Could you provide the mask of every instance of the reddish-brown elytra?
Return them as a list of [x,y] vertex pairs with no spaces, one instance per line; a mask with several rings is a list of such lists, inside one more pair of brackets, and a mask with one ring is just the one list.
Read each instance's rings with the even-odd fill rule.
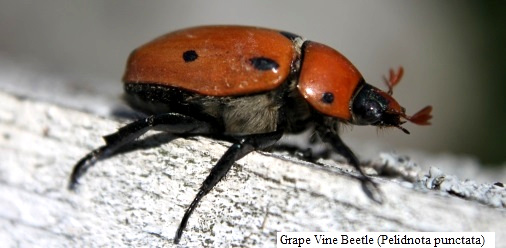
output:
[[[193,211],[201,200],[226,174],[234,163],[252,151],[270,148],[285,134],[298,133],[309,130],[314,132],[321,142],[329,143],[328,148],[341,155],[360,172],[366,195],[381,203],[381,193],[373,181],[365,175],[356,156],[341,140],[338,133],[340,123],[386,127],[396,127],[408,133],[401,125],[407,121],[421,125],[429,125],[432,107],[428,106],[412,116],[406,115],[404,108],[392,98],[392,90],[404,74],[401,67],[397,73],[391,70],[389,78],[385,79],[388,86],[388,93],[366,83],[363,77],[350,61],[337,51],[325,45],[310,41],[291,33],[263,28],[240,26],[203,26],[176,31],[158,38],[134,50],[129,57],[124,78],[125,98],[131,106],[151,115],[122,127],[115,133],[105,136],[106,145],[94,150],[79,161],[73,169],[69,185],[71,189],[75,188],[80,177],[97,161],[113,154],[120,148],[151,129],[156,129],[185,136],[205,136],[229,141],[233,144],[214,166],[185,213],[173,241],[178,243]],[[308,154],[307,159],[317,159],[330,153],[324,152],[319,154]]]
[[213,27],[206,27],[192,28],[174,32],[158,38],[135,50],[131,55],[127,63],[127,68],[123,80],[125,82],[151,83],[181,88],[204,95],[217,96],[228,96],[250,94],[274,89],[284,82],[290,72],[292,62],[296,57],[296,51],[291,41],[277,31],[259,28],[247,28],[236,26],[217,26]]

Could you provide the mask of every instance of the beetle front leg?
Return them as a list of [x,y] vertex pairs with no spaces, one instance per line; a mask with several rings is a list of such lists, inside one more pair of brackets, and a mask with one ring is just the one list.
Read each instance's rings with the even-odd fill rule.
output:
[[327,130],[323,131],[319,129],[320,138],[325,142],[330,144],[334,150],[336,152],[344,157],[348,162],[350,164],[358,170],[361,175],[360,179],[362,183],[363,188],[368,197],[381,204],[383,200],[383,195],[377,184],[372,181],[370,177],[367,176],[361,167],[358,159],[348,146],[344,143],[340,137],[336,134]]
[[189,219],[189,218],[203,197],[210,192],[213,187],[226,175],[234,163],[249,153],[253,151],[266,148],[272,146],[276,141],[280,139],[282,135],[282,131],[276,131],[276,132],[261,134],[256,134],[238,137],[231,137],[237,140],[225,153],[211,170],[211,171],[201,186],[196,196],[186,211],[178,228],[173,243],[178,244]]
[[179,134],[207,134],[211,132],[211,126],[209,123],[201,121],[191,117],[176,113],[165,113],[163,114],[155,115],[135,121],[120,128],[115,133],[105,136],[106,145],[98,148],[89,153],[79,161],[74,167],[70,177],[69,186],[68,186],[70,190],[74,190],[78,183],[79,178],[93,165],[99,160],[109,157],[120,148],[136,139],[149,130],[152,129],[162,130],[170,133]]

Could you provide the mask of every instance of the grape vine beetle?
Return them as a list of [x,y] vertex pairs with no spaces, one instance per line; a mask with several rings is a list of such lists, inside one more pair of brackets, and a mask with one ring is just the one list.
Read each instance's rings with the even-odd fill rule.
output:
[[420,125],[428,125],[432,108],[428,106],[412,116],[406,115],[404,109],[391,97],[392,89],[401,79],[403,72],[401,67],[398,72],[390,71],[390,77],[386,79],[389,90],[384,92],[366,83],[361,74],[347,58],[328,46],[308,40],[291,33],[261,28],[240,26],[206,26],[179,30],[160,37],[134,50],[129,57],[123,79],[126,100],[134,108],[152,115],[122,127],[116,132],[104,137],[106,144],[88,154],[75,165],[70,178],[69,189],[75,189],[79,179],[96,161],[105,158],[152,128],[186,136],[205,136],[230,141],[232,145],[214,166],[186,211],[173,241],[178,244],[190,216],[200,201],[226,174],[234,163],[252,151],[265,149],[274,145],[284,134],[301,132],[310,129],[359,171],[364,188],[380,192],[372,181],[364,174],[354,153],[343,143],[338,134],[340,123],[398,128],[408,133],[401,125],[407,120]]

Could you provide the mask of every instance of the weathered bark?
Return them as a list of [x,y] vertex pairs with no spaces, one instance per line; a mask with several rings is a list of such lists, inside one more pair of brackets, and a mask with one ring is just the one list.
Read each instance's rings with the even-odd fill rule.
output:
[[[96,163],[82,179],[77,192],[67,191],[68,176],[76,161],[93,149],[104,144],[100,136],[115,131],[122,123],[42,102],[19,98],[0,92],[0,241],[3,247],[24,247],[171,246],[173,237],[185,210],[212,166],[224,152],[228,144],[204,138],[186,139],[174,139],[166,134],[150,132],[126,152]],[[255,152],[240,160],[210,194],[205,197],[191,218],[181,241],[182,246],[246,246],[275,247],[276,231],[495,231],[497,247],[504,247],[506,212],[501,208],[494,208],[446,194],[418,189],[411,184],[380,177],[375,178],[385,195],[385,202],[381,206],[368,199],[347,166],[324,167],[280,155]]]

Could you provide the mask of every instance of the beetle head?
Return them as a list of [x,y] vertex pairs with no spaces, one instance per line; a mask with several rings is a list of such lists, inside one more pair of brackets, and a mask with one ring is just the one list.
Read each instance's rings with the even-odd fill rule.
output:
[[364,83],[355,96],[351,104],[352,119],[352,123],[358,125],[372,125],[382,127],[396,127],[408,134],[410,132],[401,126],[406,120],[419,125],[430,125],[431,113],[432,107],[428,106],[419,111],[415,114],[411,116],[405,115],[405,109],[389,94],[377,88],[366,83]]

